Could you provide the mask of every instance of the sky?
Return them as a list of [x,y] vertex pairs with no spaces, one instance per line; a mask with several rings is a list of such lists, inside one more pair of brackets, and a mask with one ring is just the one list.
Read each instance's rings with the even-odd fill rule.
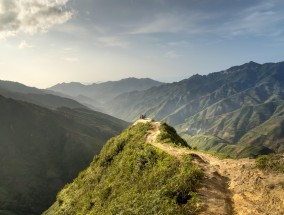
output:
[[187,78],[195,74],[206,74],[223,70],[236,65],[240,65],[250,61],[261,63],[272,62],[279,62],[284,60],[284,0],[279,0],[142,0],[0,0],[0,79],[20,82],[30,86],[45,88],[61,82],[76,82],[89,83],[123,79],[128,77],[147,78],[168,82],[178,81]]

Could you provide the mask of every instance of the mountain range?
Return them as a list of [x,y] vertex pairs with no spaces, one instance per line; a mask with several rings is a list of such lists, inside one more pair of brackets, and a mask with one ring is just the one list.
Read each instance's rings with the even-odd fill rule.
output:
[[[145,114],[150,117],[159,120],[163,120],[172,125],[188,140],[189,144],[200,149],[212,150],[229,154],[235,157],[252,156],[256,156],[257,154],[275,152],[279,153],[284,152],[283,125],[284,125],[283,116],[284,80],[284,62],[260,64],[254,62],[250,62],[243,65],[232,67],[224,71],[212,73],[208,75],[194,75],[187,79],[174,83],[166,84],[142,91],[130,92],[120,95],[105,104],[106,112],[112,115],[128,121],[134,121],[140,114]],[[201,137],[202,141],[198,141]]]
[[[77,83],[59,84],[47,89],[38,89],[15,82],[7,81],[0,81],[0,145],[1,149],[0,154],[0,214],[11,215],[40,214],[54,203],[44,214],[118,214],[122,212],[130,214],[196,214],[201,208],[198,193],[203,192],[204,199],[208,193],[199,190],[204,179],[210,188],[223,192],[225,202],[223,214],[230,214],[236,205],[232,205],[231,190],[238,196],[239,190],[235,187],[235,180],[242,184],[251,179],[251,183],[246,189],[257,186],[249,192],[259,190],[258,199],[263,199],[273,206],[256,210],[278,210],[273,204],[280,201],[275,194],[270,198],[266,188],[272,184],[271,179],[257,184],[260,176],[255,166],[254,160],[246,159],[235,160],[227,159],[223,161],[206,154],[194,150],[204,150],[223,157],[243,158],[275,153],[284,153],[284,62],[260,64],[252,62],[206,75],[194,75],[187,79],[172,83],[163,83],[148,79],[127,78],[119,81],[88,85]],[[112,138],[129,125],[126,121],[135,121],[143,114],[150,118],[134,124],[116,137]],[[277,169],[283,169],[282,155],[276,159]],[[273,186],[280,187],[282,178],[277,176],[277,182],[273,181]],[[260,207],[253,203],[250,207],[251,214],[257,214],[254,208]],[[228,179],[233,183],[229,192]],[[271,166],[272,164],[262,164],[260,166]],[[219,201],[221,197],[208,202]],[[216,206],[210,205],[215,210],[219,210]],[[229,173],[236,172],[236,177]],[[153,119],[161,121],[156,123]]]
[[40,106],[49,108],[54,109],[59,107],[80,108],[86,108],[87,110],[87,107],[74,100],[67,98],[63,96],[54,95],[47,91],[38,89],[34,87],[29,87],[24,85],[20,83],[9,81],[0,81],[0,95],[18,100],[24,101],[39,105]]
[[111,81],[99,83],[94,83],[89,85],[85,85],[77,82],[65,83],[58,84],[46,89],[50,92],[56,93],[60,93],[69,97],[85,105],[94,109],[99,109],[100,111],[104,111],[104,103],[123,93],[134,91],[139,91],[148,89],[153,87],[162,85],[164,83],[147,78],[138,79],[136,78],[128,78],[117,81]]

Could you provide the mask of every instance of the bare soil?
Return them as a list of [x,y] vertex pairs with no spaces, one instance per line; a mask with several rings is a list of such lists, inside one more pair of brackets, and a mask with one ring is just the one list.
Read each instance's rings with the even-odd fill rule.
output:
[[184,154],[191,154],[195,163],[202,169],[204,170],[205,176],[202,187],[199,191],[202,204],[200,214],[205,215],[279,215],[284,215],[284,174],[281,174],[261,171],[256,167],[254,159],[220,159],[212,155],[184,148],[185,147],[177,147],[167,144],[157,142],[157,136],[159,135],[161,126],[160,122],[153,122],[149,119],[139,120],[135,123],[141,122],[143,123],[150,122],[152,126],[147,135],[146,139],[148,143],[174,156],[180,160]]

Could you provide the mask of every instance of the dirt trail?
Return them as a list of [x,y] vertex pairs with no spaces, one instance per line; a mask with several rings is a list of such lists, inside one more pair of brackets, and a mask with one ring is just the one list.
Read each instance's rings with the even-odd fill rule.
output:
[[241,159],[237,160],[231,159],[220,159],[208,154],[183,148],[160,143],[156,141],[159,134],[161,125],[160,122],[152,122],[149,119],[136,121],[136,123],[141,122],[151,122],[152,127],[146,138],[147,142],[160,149],[180,159],[183,154],[192,154],[195,163],[205,171],[205,177],[202,188],[199,191],[203,203],[202,210],[200,214],[205,215],[228,215],[232,214],[245,215],[284,215],[284,174],[268,173],[262,171],[256,168],[254,159]]

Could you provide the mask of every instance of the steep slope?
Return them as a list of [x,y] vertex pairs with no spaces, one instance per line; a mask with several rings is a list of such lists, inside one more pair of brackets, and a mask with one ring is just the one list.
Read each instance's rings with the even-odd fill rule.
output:
[[[89,168],[82,172],[72,184],[67,185],[57,196],[57,202],[43,214],[56,214],[176,214],[229,215],[235,214],[244,215],[281,214],[284,209],[284,194],[283,185],[284,175],[276,172],[268,172],[258,169],[254,159],[219,159],[211,155],[191,150],[187,147],[182,147],[184,141],[175,133],[173,129],[164,123],[156,122],[147,119],[137,121],[120,135],[112,139],[107,143],[99,156],[95,157]],[[283,170],[284,160],[282,155],[281,166]],[[197,169],[196,165],[203,170],[203,174]],[[188,193],[191,189],[196,192]]]
[[106,140],[120,132],[123,128],[127,126],[127,123],[104,114],[83,109],[73,109],[63,108],[52,111],[32,104],[17,101],[0,96],[0,159],[0,214],[15,214],[19,215],[34,214],[39,214],[50,205],[55,200],[55,196],[58,191],[65,184],[69,182],[83,169],[88,165],[94,155],[98,153]]
[[[188,155],[178,159],[160,150],[146,141],[146,136],[151,136],[151,129],[152,123],[147,122],[145,123],[138,123],[126,129],[123,133],[107,142],[99,155],[95,157],[89,168],[84,171],[75,179],[73,183],[66,185],[64,189],[58,194],[56,203],[43,214],[47,215],[60,214],[165,214],[195,214],[199,207],[198,198],[195,193],[202,177],[202,172],[191,162],[191,158]],[[178,136],[172,128],[160,126],[164,135],[159,138],[166,139],[171,145],[183,145],[184,141]]]
[[[147,136],[147,141],[154,146],[179,159],[185,155],[191,155],[195,162],[204,172],[205,176],[201,187],[198,191],[201,200],[200,205],[200,210],[197,214],[208,215],[228,215],[233,214],[248,215],[253,214],[257,215],[268,214],[278,215],[284,211],[284,191],[283,186],[284,174],[284,155],[278,155],[260,156],[257,160],[249,159],[241,159],[237,160],[231,159],[219,159],[211,155],[191,150],[187,148],[179,148],[172,145],[164,144],[166,139],[161,138],[161,127],[166,125],[157,122],[152,122],[152,127]],[[265,171],[260,169],[273,169],[277,172]]]
[[139,91],[148,89],[153,87],[162,85],[163,83],[147,78],[142,79],[132,78],[128,78],[117,81],[112,81],[100,83],[99,84],[83,85],[84,84],[74,82],[70,83],[64,83],[58,84],[47,89],[56,92],[62,93],[69,96],[72,96],[72,98],[82,103],[91,105],[95,107],[99,107],[103,105],[107,101],[123,93],[134,91]]
[[[258,63],[250,62],[240,66],[233,67],[227,70],[207,75],[195,75],[188,79],[175,83],[164,85],[144,91],[122,94],[106,104],[107,112],[112,115],[130,121],[134,120],[142,113],[159,120],[163,120],[173,125],[182,135],[188,135],[205,134],[222,140],[220,144],[235,144],[243,143],[244,139],[248,140],[246,147],[256,146],[269,148],[267,150],[264,148],[258,151],[267,151],[283,152],[282,129],[282,120],[279,114],[283,111],[284,89],[284,62],[278,63],[256,64]],[[266,137],[261,136],[261,130],[256,131],[259,135],[257,141],[249,140],[249,133],[254,131],[252,129],[260,129],[269,130]],[[271,143],[269,140],[277,141],[277,144]],[[272,129],[268,126],[275,125]]]
[[86,108],[87,110],[87,107],[72,99],[61,96],[53,95],[49,92],[32,87],[29,87],[22,84],[16,82],[6,81],[0,81],[0,95],[18,100],[29,102],[38,105],[45,107],[54,109],[55,108],[61,107],[78,108]]

